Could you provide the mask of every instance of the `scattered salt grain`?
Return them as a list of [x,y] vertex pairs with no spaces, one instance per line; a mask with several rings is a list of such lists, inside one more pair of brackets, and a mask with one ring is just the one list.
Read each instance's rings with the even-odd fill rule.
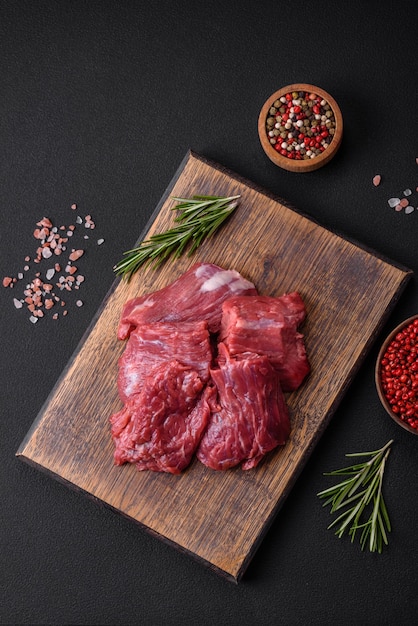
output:
[[409,205],[405,207],[405,213],[408,214],[412,213],[414,211],[414,207],[410,205]]
[[34,323],[33,324],[37,322],[38,320],[39,319],[35,316],[31,315],[29,318],[30,322]]
[[407,188],[409,189],[405,189],[403,192],[404,196],[410,196],[412,193],[411,189]]
[[53,277],[55,273],[55,269],[53,268],[51,268],[47,270],[46,275],[47,280],[51,280]]
[[98,239],[97,243],[98,245],[102,245],[104,243],[104,239],[103,238],[99,238],[101,239]]
[[73,210],[76,210],[77,208],[76,202],[75,204],[74,202],[71,206],[72,211]]
[[22,308],[23,304],[23,301],[16,298],[13,299],[14,306],[18,309]]
[[71,261],[75,261],[79,259],[84,254],[84,250],[78,249],[80,250],[73,250],[69,256],[69,258]]
[[394,198],[390,198],[388,201],[389,206],[392,208],[396,207],[400,202],[400,199],[398,198],[393,197]]
[[378,186],[380,184],[381,180],[381,176],[379,175],[375,175],[373,178],[373,184],[374,186]]
[[76,301],[76,306],[79,307],[83,306],[83,301],[79,300]]
[[45,259],[47,259],[51,257],[52,256],[52,252],[50,248],[48,247],[46,247],[42,249],[42,257]]

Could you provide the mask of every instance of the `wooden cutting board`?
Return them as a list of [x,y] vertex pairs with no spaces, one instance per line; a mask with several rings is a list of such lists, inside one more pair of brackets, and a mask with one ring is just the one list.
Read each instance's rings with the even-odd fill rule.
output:
[[[140,524],[147,530],[193,556],[235,582],[241,578],[272,520],[280,508],[411,275],[410,271],[331,232],[230,171],[189,151],[157,207],[141,239],[170,227],[174,216],[171,196],[188,197],[194,194],[215,195],[241,195],[240,205],[232,217],[215,237],[203,244],[193,258],[183,258],[158,270],[145,269],[129,283],[117,279],[88,330],[17,452],[17,456],[71,486],[80,489]],[[292,433],[286,446],[271,453],[259,467],[248,471],[237,469],[219,472],[208,469],[196,460],[179,476],[137,471],[133,465],[115,467],[108,419],[110,415],[121,408],[116,386],[117,362],[125,346],[115,337],[120,313],[126,299],[160,288],[173,281],[197,261],[213,262],[225,268],[234,268],[255,283],[260,293],[276,296],[288,291],[299,290],[309,311],[303,330],[313,372],[299,390],[287,396],[291,413]]]

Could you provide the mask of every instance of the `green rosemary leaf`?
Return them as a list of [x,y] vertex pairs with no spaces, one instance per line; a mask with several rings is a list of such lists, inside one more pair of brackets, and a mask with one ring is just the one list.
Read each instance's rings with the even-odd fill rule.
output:
[[114,267],[115,273],[129,280],[136,271],[142,266],[150,266],[157,267],[170,257],[177,258],[186,252],[191,256],[204,240],[210,238],[219,228],[236,208],[238,204],[239,195],[226,197],[222,196],[213,196],[195,195],[191,198],[171,197],[178,203],[170,210],[177,210],[179,213],[174,220],[175,226],[163,232],[151,235],[149,239],[143,241],[136,247],[125,252],[122,259]]
[[360,544],[362,551],[368,545],[369,551],[381,553],[384,545],[388,545],[388,534],[391,530],[391,524],[382,491],[385,466],[393,440],[391,440],[380,449],[372,452],[355,453],[347,454],[346,457],[370,457],[369,460],[331,472],[324,475],[337,476],[345,475],[351,477],[318,493],[319,498],[325,499],[324,506],[330,506],[331,514],[339,510],[339,514],[328,527],[336,529],[335,534],[340,538],[347,532],[353,544],[357,533],[361,529]]

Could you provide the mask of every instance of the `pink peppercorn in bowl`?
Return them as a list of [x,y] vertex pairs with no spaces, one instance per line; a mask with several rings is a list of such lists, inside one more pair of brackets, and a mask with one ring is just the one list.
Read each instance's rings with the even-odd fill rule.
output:
[[258,122],[258,132],[261,144],[266,154],[272,162],[286,170],[294,172],[309,172],[320,168],[330,161],[335,155],[341,144],[343,129],[343,123],[341,111],[333,97],[321,88],[306,83],[299,83],[286,86],[275,92],[267,99],[260,112]]
[[387,412],[397,424],[412,434],[418,435],[418,314],[407,319],[395,328],[385,340],[378,354],[375,371],[375,379],[378,395],[383,406]]

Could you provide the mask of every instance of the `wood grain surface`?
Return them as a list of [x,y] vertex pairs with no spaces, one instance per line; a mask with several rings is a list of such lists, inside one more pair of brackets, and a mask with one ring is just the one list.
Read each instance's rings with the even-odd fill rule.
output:
[[[331,232],[230,171],[190,151],[185,157],[140,239],[171,226],[174,214],[168,209],[174,205],[170,196],[213,195],[241,195],[240,206],[215,237],[203,244],[192,258],[184,257],[157,270],[143,270],[129,283],[117,279],[68,365],[55,386],[17,452],[17,456],[106,504],[235,582],[241,578],[272,520],[280,508],[409,278],[411,272]],[[133,465],[114,466],[109,416],[121,407],[116,384],[118,359],[125,345],[116,339],[116,331],[122,307],[127,299],[162,287],[178,277],[196,261],[213,262],[225,268],[234,268],[253,281],[262,294],[279,295],[287,291],[299,290],[306,304],[308,315],[303,328],[312,371],[302,388],[287,397],[291,413],[292,432],[287,445],[269,454],[257,469],[246,471],[236,469],[220,472],[210,470],[196,460],[179,476],[137,471]]]

